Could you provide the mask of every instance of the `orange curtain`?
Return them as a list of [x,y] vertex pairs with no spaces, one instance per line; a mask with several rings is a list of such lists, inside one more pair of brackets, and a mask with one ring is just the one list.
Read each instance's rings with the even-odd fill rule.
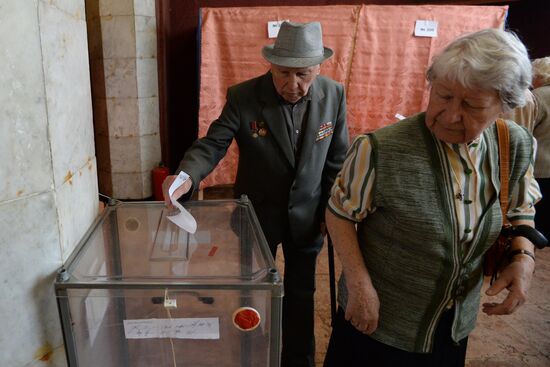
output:
[[[418,6],[343,5],[337,6],[256,7],[202,8],[200,84],[199,136],[204,136],[211,122],[219,116],[225,102],[226,89],[232,85],[265,73],[270,67],[261,55],[261,47],[275,41],[267,36],[267,21],[286,20],[297,22],[319,21],[322,25],[324,44],[334,50],[334,56],[322,64],[322,73],[346,86],[348,122],[351,137],[396,122],[395,113],[407,116],[424,110],[427,104],[427,86],[424,74],[432,56],[457,36],[485,28],[503,27],[508,6],[440,6],[426,5]],[[238,150],[234,142],[228,153],[218,166],[202,183],[202,187],[234,182],[237,166]],[[415,20],[434,20],[438,22],[438,37],[414,37]]]

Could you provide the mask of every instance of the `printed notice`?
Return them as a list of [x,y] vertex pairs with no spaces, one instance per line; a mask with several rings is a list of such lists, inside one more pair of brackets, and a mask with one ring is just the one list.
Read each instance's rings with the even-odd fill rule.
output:
[[147,319],[123,320],[126,339],[170,338],[187,339],[219,339],[219,318],[185,318],[163,319]]
[[437,21],[429,20],[416,20],[415,27],[415,36],[420,37],[437,37],[437,33],[438,23]]

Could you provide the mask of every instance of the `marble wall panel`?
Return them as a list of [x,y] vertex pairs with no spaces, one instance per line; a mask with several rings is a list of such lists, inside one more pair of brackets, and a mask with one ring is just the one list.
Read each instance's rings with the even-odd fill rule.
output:
[[103,63],[104,65],[105,82],[106,98],[138,98],[136,70],[136,59],[105,59]]
[[2,63],[0,70],[0,158],[0,202],[18,198],[34,193],[50,190],[53,184],[51,173],[52,167],[48,139],[46,105],[43,83],[41,49],[38,24],[36,22],[36,2],[12,0],[5,0],[0,7],[0,59]]
[[134,98],[110,98],[106,100],[109,128],[108,134],[113,137],[129,137],[142,135],[139,124],[139,116],[138,99]]
[[[53,281],[57,270],[97,213],[97,183],[93,143],[90,85],[84,11],[84,0],[37,0],[33,1],[3,0],[0,5],[0,59],[3,65],[0,72],[0,180],[0,292],[0,321],[2,328],[0,335],[0,366],[65,366],[60,326],[53,288]],[[48,345],[54,348],[49,361],[36,361],[38,350]],[[55,179],[63,171],[71,172],[77,166],[71,178],[62,177],[66,185],[54,186]]]
[[110,137],[109,142],[110,146],[111,166],[112,172],[121,173],[128,173],[141,172],[141,168],[142,154],[140,146],[141,142],[141,138],[138,136],[133,136],[131,137],[118,137],[120,138]]
[[[67,367],[68,365],[66,359],[64,344],[56,347],[52,350],[48,361],[47,367]],[[27,367],[46,367],[44,361],[39,360],[35,360],[24,366]]]
[[138,98],[158,97],[158,74],[157,59],[136,59],[137,81]]
[[0,285],[1,302],[0,309],[2,328],[0,335],[0,343],[3,351],[0,355],[0,366],[25,366],[34,359],[34,353],[46,343],[56,347],[62,343],[62,339],[53,288],[53,282],[56,270],[61,266],[62,260],[60,255],[59,234],[55,199],[53,190],[21,199],[0,203],[0,274],[2,281]]
[[157,54],[157,44],[156,21],[155,17],[137,16],[135,17],[136,39],[136,51],[135,56],[138,58],[156,58]]
[[159,133],[160,129],[159,124],[159,106],[158,97],[152,97],[150,98],[139,98],[137,101],[139,112],[139,127],[141,135],[147,135],[157,133]]
[[[43,57],[45,86],[47,99],[49,134],[52,154],[54,181],[56,187],[61,186],[66,180],[67,175],[75,172],[95,155],[94,146],[91,95],[86,32],[86,22],[82,19],[75,19],[48,3],[41,2],[39,6],[39,20]],[[63,27],[58,26],[63,23]]]
[[144,190],[142,172],[128,173],[124,173],[112,172],[111,175],[113,188],[113,192],[112,197],[119,199],[140,199],[144,198]]
[[138,16],[155,16],[155,0],[134,0],[134,14]]
[[142,180],[142,185],[143,189],[142,194],[142,198],[149,198],[153,196],[152,179],[152,172],[150,171],[144,171],[141,176]]
[[86,20],[85,5],[85,0],[41,0],[39,1],[51,7],[53,7],[63,12],[68,16],[76,20]]
[[155,134],[140,136],[141,162],[141,170],[146,175],[151,172],[153,168],[158,166],[161,161],[161,154],[160,139],[159,134]]
[[115,16],[101,17],[101,27],[103,51],[103,59],[120,58],[135,58],[136,52],[136,31],[135,27],[134,16]]
[[99,3],[99,11],[101,16],[106,16],[129,15],[134,15],[134,7],[133,0],[91,0]]
[[72,252],[98,214],[98,197],[97,168],[95,158],[87,162],[75,172],[73,176],[62,185],[56,192],[56,202],[59,221],[61,250],[64,262]]

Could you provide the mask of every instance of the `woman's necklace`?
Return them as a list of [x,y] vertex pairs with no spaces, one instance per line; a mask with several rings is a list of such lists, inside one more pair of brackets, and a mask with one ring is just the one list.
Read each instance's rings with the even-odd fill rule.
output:
[[[470,156],[466,151],[465,156],[467,157],[463,158],[460,152],[460,147],[456,150],[451,147],[447,145],[448,150],[456,155],[455,165],[454,165],[452,163],[449,165],[455,182],[458,188],[458,192],[455,194],[455,198],[460,201],[465,200],[465,191],[463,187],[461,182],[458,177],[455,168],[456,165],[461,166],[460,162],[464,161],[466,167],[464,171],[466,175],[466,185],[467,187],[470,179],[469,175],[473,173],[473,171],[467,162],[468,160],[473,167],[474,165]],[[453,191],[455,189],[453,186]],[[468,203],[468,200],[465,202]]]
[[456,174],[455,170],[451,164],[451,171],[454,179],[458,187],[458,191],[455,196],[456,199],[460,201],[462,201],[464,198],[464,191],[461,183]]

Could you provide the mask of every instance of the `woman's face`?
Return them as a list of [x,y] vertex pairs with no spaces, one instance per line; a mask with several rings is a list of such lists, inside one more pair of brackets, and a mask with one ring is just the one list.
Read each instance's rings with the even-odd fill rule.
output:
[[435,80],[432,85],[429,102],[426,113],[426,125],[438,139],[448,143],[467,143],[477,138],[498,116],[502,111],[502,103],[496,90],[467,89],[456,82],[451,82],[443,80],[439,81]]

